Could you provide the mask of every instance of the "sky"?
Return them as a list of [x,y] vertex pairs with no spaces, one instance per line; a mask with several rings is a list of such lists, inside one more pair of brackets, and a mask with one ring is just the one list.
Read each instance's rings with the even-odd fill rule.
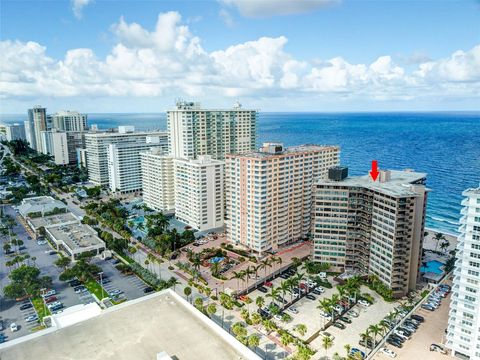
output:
[[480,111],[480,0],[428,1],[383,0],[379,1],[343,0],[266,0],[160,1],[66,0],[50,1],[0,0],[0,114],[21,114],[37,103],[47,107],[49,112],[67,109],[90,113],[115,112],[161,112],[172,107],[177,99],[199,101],[206,107],[230,107],[238,100],[244,107],[273,111]]

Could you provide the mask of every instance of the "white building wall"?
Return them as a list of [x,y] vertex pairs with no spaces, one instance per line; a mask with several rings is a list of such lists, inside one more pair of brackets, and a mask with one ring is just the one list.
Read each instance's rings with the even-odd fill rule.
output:
[[460,221],[461,225],[459,229],[460,235],[458,239],[457,250],[452,291],[448,326],[447,331],[447,347],[451,349],[453,356],[475,360],[480,360],[480,188],[466,190],[463,194],[466,198],[462,201],[463,208],[461,212],[462,216]]
[[67,133],[65,132],[52,131],[51,136],[52,137],[53,153],[55,164],[60,165],[69,165],[69,157],[68,146]]
[[23,124],[20,124],[16,123],[14,124],[5,126],[6,136],[7,141],[20,140],[24,140],[26,139],[25,132],[25,128]]

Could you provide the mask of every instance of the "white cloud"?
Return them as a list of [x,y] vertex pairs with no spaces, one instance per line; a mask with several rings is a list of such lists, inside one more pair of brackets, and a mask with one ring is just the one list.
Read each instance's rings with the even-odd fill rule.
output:
[[77,19],[81,19],[83,14],[82,13],[83,8],[89,4],[94,2],[92,1],[94,0],[71,0],[72,6],[72,10],[74,14],[74,15]]
[[256,18],[260,18],[281,15],[289,15],[303,13],[315,10],[339,3],[341,0],[221,0],[221,2],[228,6],[235,7],[239,11],[242,16]]
[[226,11],[228,10],[222,8],[219,12],[219,15],[223,22],[229,27],[233,27],[235,23],[233,18],[229,11]]
[[445,58],[421,63],[413,70],[407,70],[396,63],[390,55],[381,56],[369,63],[352,63],[339,56],[331,59],[309,61],[296,58],[285,50],[288,39],[283,36],[274,38],[264,37],[208,53],[202,46],[200,39],[193,35],[176,12],[161,13],[153,30],[146,29],[136,23],[128,23],[123,17],[110,28],[117,40],[107,56],[101,59],[90,49],[70,49],[62,59],[54,59],[47,55],[47,48],[35,42],[5,41],[0,42],[0,98],[16,100],[24,98],[59,97],[124,97],[151,98],[161,96],[172,99],[183,96],[202,98],[211,97],[220,99],[244,97],[256,98],[331,98],[346,97],[360,101],[408,100],[429,97],[437,100],[459,97],[478,98],[480,93],[480,44],[470,50],[459,50]]

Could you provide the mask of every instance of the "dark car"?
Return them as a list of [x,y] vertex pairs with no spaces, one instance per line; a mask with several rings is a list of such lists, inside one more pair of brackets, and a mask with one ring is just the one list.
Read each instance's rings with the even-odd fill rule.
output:
[[78,279],[74,279],[74,280],[69,281],[69,285],[73,287],[79,286],[81,283]]
[[154,291],[155,290],[151,287],[147,287],[143,289],[143,292],[146,293],[150,293]]
[[411,315],[411,318],[420,322],[424,322],[425,320],[423,316],[414,314],[415,315]]
[[175,253],[171,255],[170,259],[173,260],[177,259],[178,255],[179,254]]
[[290,277],[286,274],[281,274],[280,277],[284,279],[288,279]]
[[259,285],[258,290],[264,293],[268,293],[268,289],[262,286],[260,286]]
[[350,318],[343,316],[344,317],[340,317],[340,320],[344,322],[349,324],[353,322],[352,321]]
[[112,264],[116,265],[116,264],[120,263],[120,260],[118,259],[114,259],[112,262]]
[[28,304],[24,304],[20,306],[20,310],[24,310],[32,308],[34,306],[30,303],[26,303]]
[[391,345],[395,347],[400,348],[403,346],[402,343],[397,341],[398,340],[392,339],[389,337],[386,342]]
[[374,348],[374,344],[372,340],[368,339],[365,341],[366,340],[361,340],[359,341],[359,345],[366,347],[370,349],[373,349]]
[[344,330],[342,329],[346,329],[346,327],[343,323],[339,322],[334,322],[332,325],[338,328]]
[[433,311],[435,310],[435,308],[427,304],[423,304],[422,303],[421,308],[426,310]]
[[394,334],[390,336],[391,339],[401,343],[405,342],[405,339],[397,335]]
[[262,309],[258,309],[258,312],[262,318],[267,319],[269,316],[269,314],[265,311]]
[[310,294],[307,294],[306,297],[307,299],[312,300],[316,300],[316,297]]

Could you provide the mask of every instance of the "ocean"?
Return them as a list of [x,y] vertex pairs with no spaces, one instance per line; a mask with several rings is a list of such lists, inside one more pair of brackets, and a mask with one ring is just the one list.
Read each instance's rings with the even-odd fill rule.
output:
[[[302,144],[337,144],[341,146],[341,164],[349,167],[349,175],[363,175],[369,171],[372,160],[377,160],[380,169],[410,169],[427,173],[427,184],[430,189],[427,212],[427,227],[450,233],[457,234],[461,209],[462,191],[467,188],[480,186],[480,113],[472,112],[404,113],[393,113],[259,113],[257,140],[258,145],[266,141],[283,143],[287,146]],[[160,114],[89,114],[89,124],[97,124],[101,129],[115,127],[119,125],[133,125],[140,130],[166,129],[166,115]],[[9,122],[24,121],[25,115],[0,115],[0,121]]]

